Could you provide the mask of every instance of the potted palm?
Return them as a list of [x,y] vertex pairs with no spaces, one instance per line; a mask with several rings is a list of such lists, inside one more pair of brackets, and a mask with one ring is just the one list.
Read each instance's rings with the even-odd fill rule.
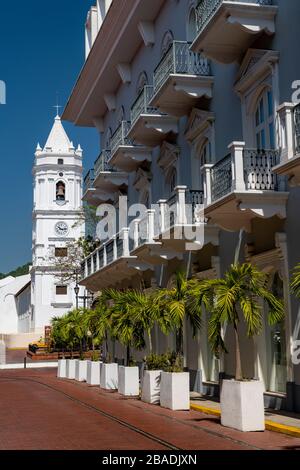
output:
[[52,328],[51,331],[51,339],[53,343],[55,348],[62,349],[63,353],[62,358],[58,360],[58,365],[57,378],[67,378],[67,362],[65,358],[65,353],[64,353],[67,342],[67,336],[66,331],[64,327],[64,317],[53,317],[51,321]]
[[202,309],[195,297],[196,281],[191,280],[187,280],[185,273],[181,271],[177,271],[175,275],[175,282],[169,289],[161,289],[156,296],[156,303],[159,309],[160,314],[158,320],[158,324],[165,335],[175,330],[176,340],[176,352],[169,354],[168,361],[168,365],[161,374],[160,393],[160,400],[161,406],[175,410],[188,410],[190,407],[190,379],[189,372],[184,372],[183,355],[183,333],[184,325],[186,320],[190,321],[193,331],[194,337],[201,326],[201,321]]
[[111,330],[113,337],[117,339],[120,343],[126,347],[126,366],[122,366],[118,367],[114,364],[104,364],[102,372],[103,380],[101,380],[101,386],[110,389],[118,389],[119,393],[126,396],[139,396],[139,368],[135,365],[131,359],[131,348],[139,350],[145,347],[143,324],[133,314],[132,307],[136,301],[134,297],[138,297],[138,293],[133,291],[119,291],[111,289],[105,292],[106,299],[112,302],[111,309]]
[[86,309],[73,309],[67,316],[67,327],[69,334],[70,340],[72,344],[72,350],[74,345],[79,346],[80,360],[76,359],[71,359],[67,361],[67,379],[74,379],[78,378],[82,376],[86,367],[86,366],[83,360],[83,341],[87,334],[84,319],[86,313]]
[[160,404],[160,391],[161,375],[162,371],[166,366],[166,355],[160,355],[152,353],[145,358],[145,365],[146,369],[144,372],[142,387],[141,401],[152,404]]
[[243,374],[240,348],[239,325],[242,317],[247,327],[247,334],[250,339],[261,332],[263,323],[263,312],[262,303],[266,303],[268,307],[268,321],[271,326],[282,321],[284,317],[283,303],[267,289],[268,276],[249,263],[240,264],[234,263],[222,279],[205,280],[198,283],[198,300],[211,314],[209,322],[209,340],[215,353],[227,352],[221,328],[226,324],[233,327],[235,342],[235,378],[231,380],[223,380],[221,390],[221,419],[222,425],[243,431],[261,431],[265,429],[264,416],[264,401],[263,397],[264,389],[262,382],[258,380],[250,380],[245,378]]

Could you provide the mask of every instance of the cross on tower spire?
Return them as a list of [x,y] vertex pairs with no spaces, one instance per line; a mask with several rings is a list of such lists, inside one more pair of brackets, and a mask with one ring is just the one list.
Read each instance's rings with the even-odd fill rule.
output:
[[57,113],[57,118],[59,115],[59,109],[63,107],[59,105],[59,101],[58,94],[57,92],[57,96],[56,105],[53,107],[55,108]]

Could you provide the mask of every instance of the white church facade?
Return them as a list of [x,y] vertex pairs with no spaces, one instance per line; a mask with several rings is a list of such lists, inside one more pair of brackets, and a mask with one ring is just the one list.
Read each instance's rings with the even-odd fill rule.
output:
[[33,189],[32,266],[28,275],[20,278],[8,278],[0,283],[0,335],[6,340],[7,346],[16,347],[26,347],[30,341],[37,339],[44,335],[45,326],[51,325],[52,316],[60,316],[76,306],[75,281],[62,281],[59,271],[60,259],[65,261],[68,255],[68,247],[82,236],[84,236],[85,228],[82,222],[82,150],[80,146],[76,149],[67,136],[59,116],[57,115],[46,143],[44,147],[37,146],[33,169]]

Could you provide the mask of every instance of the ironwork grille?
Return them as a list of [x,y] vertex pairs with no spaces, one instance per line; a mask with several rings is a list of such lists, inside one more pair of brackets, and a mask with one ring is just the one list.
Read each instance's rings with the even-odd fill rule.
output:
[[[213,16],[223,3],[223,0],[201,0],[198,5],[196,9],[196,14],[197,30],[199,34],[208,23]],[[237,1],[240,3],[249,3],[263,5],[272,5],[272,0],[230,0],[234,2]]]
[[130,129],[131,123],[128,121],[122,121],[122,122],[115,132],[112,136],[110,141],[111,147],[111,155],[113,155],[120,146],[127,145],[131,145],[132,143],[130,139],[127,136]]
[[229,154],[215,165],[214,166],[211,171],[212,197],[212,201],[215,201],[230,193],[232,190],[232,163],[231,154]]
[[133,125],[138,119],[142,114],[162,114],[154,107],[150,107],[149,103],[153,95],[153,86],[146,85],[143,89],[136,100],[132,106],[131,111],[131,124]]
[[143,218],[139,224],[139,246],[143,245],[148,238],[148,216],[147,216]]
[[276,174],[271,170],[279,161],[279,152],[276,150],[256,150],[244,149],[244,174],[246,189],[249,190],[276,190],[278,186],[278,182]]
[[198,215],[204,202],[204,194],[202,190],[189,190],[186,194],[186,203],[190,205],[191,206],[192,214],[192,218],[191,223],[195,223],[199,222],[199,215]]
[[174,41],[154,71],[154,93],[156,93],[166,81],[171,74],[186,74],[204,76],[210,75],[210,68],[208,60],[201,54],[195,53],[190,50],[190,43],[178,41]]
[[100,270],[104,265],[104,250],[103,248],[99,250],[98,253],[99,260],[99,264]]
[[93,187],[94,181],[94,171],[92,168],[87,174],[84,179],[83,189],[84,193],[89,189]]
[[96,161],[94,166],[94,170],[95,178],[102,172],[110,172],[115,171],[108,163],[111,157],[111,153],[110,150],[104,150],[100,155]]
[[295,130],[296,148],[296,153],[300,153],[300,104],[298,104],[294,109],[294,118]]
[[117,241],[117,257],[118,259],[122,257],[123,255],[123,239],[119,237],[121,236],[119,235],[118,234]]
[[109,264],[113,262],[114,260],[114,241],[112,241],[108,243],[106,247],[107,259],[107,264]]

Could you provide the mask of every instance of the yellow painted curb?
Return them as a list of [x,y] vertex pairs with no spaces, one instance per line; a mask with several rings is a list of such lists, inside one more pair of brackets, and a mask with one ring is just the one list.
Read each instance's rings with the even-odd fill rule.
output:
[[[288,435],[295,437],[300,438],[300,428],[285,425],[271,421],[267,420],[265,421],[266,429],[267,430]],[[211,408],[200,405],[191,404],[190,408],[195,411],[201,412],[205,414],[208,414],[220,417],[221,415],[221,411],[216,409]]]

